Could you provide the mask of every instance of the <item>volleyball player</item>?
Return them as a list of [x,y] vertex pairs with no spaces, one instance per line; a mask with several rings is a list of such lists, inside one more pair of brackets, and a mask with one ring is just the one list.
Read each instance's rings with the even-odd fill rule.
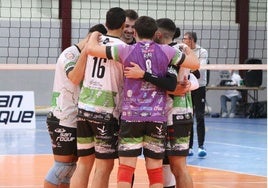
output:
[[51,140],[54,159],[54,163],[45,177],[44,188],[48,188],[69,187],[70,180],[76,167],[77,156],[76,137],[76,131],[77,125],[76,121],[78,96],[80,91],[80,86],[72,83],[68,76],[70,76],[76,63],[81,60],[79,57],[90,35],[94,31],[98,31],[106,34],[106,30],[102,23],[94,26],[89,30],[89,34],[82,40],[76,44],[69,47],[62,52],[59,57],[56,65],[54,83],[51,105],[51,109],[47,116],[47,126]]
[[[187,168],[186,159],[189,149],[189,145],[190,133],[193,122],[193,111],[190,91],[198,88],[199,84],[197,79],[194,75],[190,73],[190,70],[182,67],[180,67],[178,71],[178,84],[175,92],[168,92],[169,94],[167,105],[168,116],[166,156],[163,162],[164,188],[173,188],[177,187],[192,188],[193,184],[192,179]],[[176,27],[174,22],[167,18],[162,18],[157,20],[156,20],[158,27],[154,40],[161,44],[168,44],[180,50],[181,46],[173,40]],[[132,67],[127,67],[124,72],[128,78],[143,78],[145,73],[135,63]],[[170,83],[160,84],[163,80],[167,80],[165,77],[154,79],[151,74],[151,78],[146,80],[164,89]]]
[[[78,157],[79,155],[78,165],[71,182],[71,187],[76,188],[87,188],[90,172],[93,164],[93,160],[95,157],[95,171],[91,187],[100,188],[108,187],[110,175],[114,165],[114,159],[118,158],[117,147],[118,131],[119,127],[118,123],[119,113],[120,112],[118,108],[120,99],[120,91],[122,90],[123,78],[123,68],[121,64],[113,62],[105,58],[101,58],[94,56],[87,56],[87,63],[80,67],[86,66],[85,73],[78,103],[77,141]],[[122,35],[125,21],[125,11],[117,6],[108,10],[106,14],[106,26],[108,30],[106,36],[102,36],[100,43],[105,46],[117,44],[126,44],[118,38]],[[84,74],[82,71],[76,75]],[[76,68],[80,70],[84,70],[78,67]]]
[[[167,144],[166,149],[166,157],[163,163],[165,188],[176,188],[174,187],[192,188],[193,184],[192,179],[189,172],[187,168],[186,157],[188,156],[189,148],[190,134],[193,123],[193,112],[191,96],[191,90],[197,89],[199,86],[197,78],[192,74],[190,74],[190,69],[180,67],[178,73],[178,88],[175,90],[180,92],[179,93],[173,92],[168,92],[169,94],[167,106],[168,112]],[[176,30],[175,23],[171,19],[165,18],[157,19],[158,31],[156,35],[156,40],[161,44],[168,44],[173,47],[179,49],[183,48],[184,46],[173,41],[174,34]],[[179,90],[183,90],[185,84],[186,84],[189,78],[190,85],[183,93]],[[173,178],[173,174],[175,177],[175,183]]]
[[134,37],[134,26],[135,22],[138,18],[138,14],[135,10],[131,9],[127,9],[125,10],[126,18],[125,24],[121,38],[125,43],[130,44],[128,45],[135,44],[136,42],[136,41]]

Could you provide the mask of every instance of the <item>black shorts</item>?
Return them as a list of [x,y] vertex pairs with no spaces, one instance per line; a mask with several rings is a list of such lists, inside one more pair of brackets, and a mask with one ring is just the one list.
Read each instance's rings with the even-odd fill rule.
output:
[[114,118],[107,122],[101,122],[91,121],[87,119],[83,118],[78,118],[77,127],[77,138],[78,156],[85,156],[90,155],[95,153],[96,158],[103,159],[113,159],[118,158],[118,152],[117,148],[118,144],[118,132],[119,128],[118,121]]
[[49,113],[48,117],[47,115],[47,128],[51,139],[53,154],[58,155],[77,155],[77,149],[76,132],[76,128],[73,128],[59,125],[59,121],[52,113]]
[[178,119],[176,115],[173,115],[173,125],[169,126],[167,126],[167,136],[166,155],[169,156],[187,156],[189,151],[189,144],[190,138],[191,128],[193,124],[193,119],[192,114],[184,114],[179,116],[181,117],[179,118]]
[[156,159],[163,159],[165,154],[165,147],[166,127],[166,123],[148,122],[127,122],[122,120],[121,122],[119,134],[119,149],[118,147],[119,156],[131,157],[135,157],[140,156],[143,148],[143,153],[145,157],[148,157]]

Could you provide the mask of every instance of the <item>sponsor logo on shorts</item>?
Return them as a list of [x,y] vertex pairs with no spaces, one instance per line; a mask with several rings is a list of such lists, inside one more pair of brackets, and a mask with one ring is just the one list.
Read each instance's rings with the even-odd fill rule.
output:
[[66,130],[62,128],[56,128],[55,131],[57,133],[62,133],[66,132]]
[[62,128],[58,128],[54,131],[60,134],[59,135],[56,139],[57,143],[58,141],[63,142],[70,142],[75,140],[75,137],[71,135],[73,134],[71,133],[66,132],[66,130]]
[[103,128],[97,127],[97,128],[99,132],[100,135],[103,136],[107,134],[107,130],[105,130],[105,126],[101,127]]

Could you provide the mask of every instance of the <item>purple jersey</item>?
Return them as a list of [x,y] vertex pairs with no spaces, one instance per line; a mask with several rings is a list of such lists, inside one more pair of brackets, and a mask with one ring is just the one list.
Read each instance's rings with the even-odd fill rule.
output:
[[[154,85],[141,79],[131,79],[125,78],[124,83],[124,89],[122,107],[122,119],[129,121],[161,121],[159,122],[167,121],[167,117],[165,109],[166,103],[166,92]],[[167,45],[160,45],[154,42],[150,41],[144,42],[139,42],[133,45],[119,45],[112,47],[110,53],[113,59],[120,62],[125,66],[131,66],[129,62],[135,62],[145,71],[153,74],[160,77],[164,77],[166,74],[169,63],[170,64],[179,65],[183,59],[184,54]]]

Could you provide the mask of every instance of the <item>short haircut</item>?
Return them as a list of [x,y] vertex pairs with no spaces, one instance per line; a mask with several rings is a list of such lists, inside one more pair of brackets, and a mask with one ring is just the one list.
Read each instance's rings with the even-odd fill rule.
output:
[[136,31],[139,38],[144,39],[152,39],[154,37],[155,33],[157,30],[157,25],[156,20],[148,16],[140,16],[135,23],[134,27]]
[[138,14],[135,10],[131,9],[126,9],[125,12],[126,17],[127,17],[132,20],[137,20],[138,18]]
[[197,42],[197,36],[196,32],[187,32],[183,35],[188,35],[191,40],[192,38],[195,43]]
[[111,8],[107,11],[106,16],[106,26],[109,30],[113,30],[118,29],[121,27],[122,27],[123,23],[124,23],[126,18],[125,13],[125,12],[122,8],[118,7],[112,7],[114,8]]
[[164,38],[173,38],[176,30],[176,26],[174,22],[171,19],[167,18],[161,18],[156,20],[158,28],[159,28],[160,32],[162,32],[164,36]]
[[167,18],[161,18],[156,20],[157,24],[158,27],[161,28],[162,28],[170,32],[174,32],[174,34],[176,30],[176,26],[175,24],[171,19]]
[[107,32],[107,31],[104,25],[102,24],[97,24],[93,26],[89,29],[89,33],[91,33],[95,31],[97,31],[105,35]]

